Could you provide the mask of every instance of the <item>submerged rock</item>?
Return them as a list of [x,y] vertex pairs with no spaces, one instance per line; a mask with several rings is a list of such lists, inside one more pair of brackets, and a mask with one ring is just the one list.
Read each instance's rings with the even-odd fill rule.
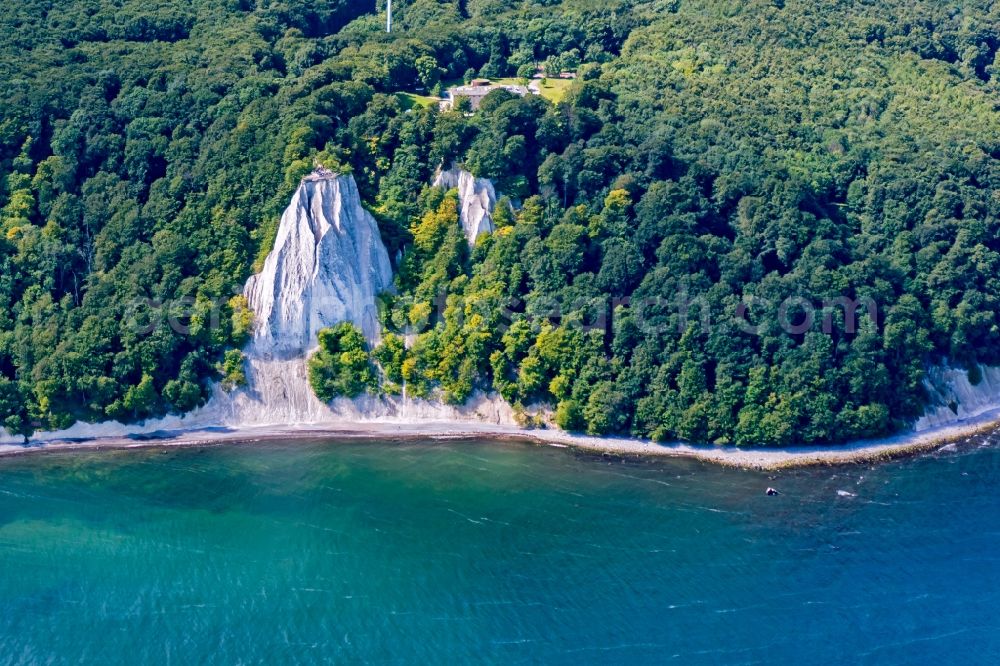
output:
[[470,246],[474,245],[479,236],[494,231],[493,214],[497,199],[495,188],[489,179],[474,177],[470,172],[456,167],[438,172],[433,186],[459,190],[460,220],[466,237]]

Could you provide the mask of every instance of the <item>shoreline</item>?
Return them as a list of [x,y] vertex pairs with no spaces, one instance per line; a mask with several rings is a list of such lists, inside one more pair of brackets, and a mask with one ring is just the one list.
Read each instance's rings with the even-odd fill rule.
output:
[[687,458],[734,468],[766,471],[817,466],[876,463],[917,455],[1000,432],[1000,408],[954,424],[872,440],[852,442],[841,445],[799,446],[780,448],[747,448],[679,443],[662,443],[632,438],[597,437],[567,433],[556,430],[535,430],[479,422],[441,421],[396,422],[392,421],[343,421],[293,426],[228,427],[224,426],[171,430],[141,435],[52,440],[22,444],[0,444],[0,458],[67,451],[95,451],[227,445],[250,445],[261,442],[330,439],[353,441],[391,440],[404,441],[436,441],[484,439],[500,442],[518,442],[562,448],[599,455],[627,458]]

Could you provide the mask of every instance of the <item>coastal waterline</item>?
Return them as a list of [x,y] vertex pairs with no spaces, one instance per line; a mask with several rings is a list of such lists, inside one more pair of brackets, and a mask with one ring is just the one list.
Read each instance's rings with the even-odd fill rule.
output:
[[[194,663],[346,659],[421,663],[449,659],[500,661],[612,661],[757,662],[813,654],[817,660],[988,661],[1000,652],[1000,448],[990,445],[880,465],[821,468],[768,474],[727,469],[687,460],[625,461],[529,445],[482,442],[424,443],[300,441],[243,446],[103,452],[67,452],[0,461],[0,653],[10,662]],[[775,498],[762,494],[768,485],[783,492]]]

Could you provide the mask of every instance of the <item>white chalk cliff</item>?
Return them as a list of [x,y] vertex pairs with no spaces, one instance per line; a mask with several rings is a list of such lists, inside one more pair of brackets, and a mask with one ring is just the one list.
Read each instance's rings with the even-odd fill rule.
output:
[[348,320],[359,327],[373,346],[381,338],[376,299],[379,294],[392,289],[393,272],[375,220],[363,207],[354,178],[320,170],[304,179],[282,217],[275,243],[259,274],[249,278],[244,292],[256,319],[255,335],[245,350],[247,386],[228,395],[219,390],[205,410],[209,418],[228,425],[287,425],[380,420],[464,420],[513,423],[513,412],[500,398],[478,394],[465,406],[456,408],[439,403],[398,397],[339,399],[328,405],[317,399],[308,381],[307,359],[318,346],[318,330]]
[[489,179],[474,177],[470,172],[456,167],[438,172],[433,185],[447,189],[457,189],[459,197],[460,219],[464,232],[470,246],[474,245],[479,236],[494,231],[493,214],[497,199],[495,188]]
[[338,176],[324,170],[318,170],[303,180],[282,217],[273,248],[259,274],[250,278],[244,292],[256,318],[256,330],[247,355],[262,358],[290,358],[299,356],[315,347],[318,331],[335,323],[350,321],[360,328],[370,341],[377,341],[380,331],[376,296],[392,288],[392,268],[375,219],[363,207],[353,176]]
[[354,177],[335,174],[322,168],[303,179],[281,219],[273,249],[267,257],[261,272],[249,279],[243,292],[256,318],[253,338],[245,351],[248,387],[229,395],[217,393],[212,406],[221,420],[228,424],[316,423],[330,418],[330,409],[316,398],[308,382],[307,359],[316,347],[319,330],[344,321],[353,322],[373,345],[381,337],[376,300],[379,294],[392,289],[392,268],[375,219],[362,205]]
[[968,371],[963,368],[931,368],[924,383],[931,401],[922,416],[915,424],[915,430],[920,431],[969,420],[1000,408],[1000,367],[980,367],[982,379],[975,386],[970,381]]

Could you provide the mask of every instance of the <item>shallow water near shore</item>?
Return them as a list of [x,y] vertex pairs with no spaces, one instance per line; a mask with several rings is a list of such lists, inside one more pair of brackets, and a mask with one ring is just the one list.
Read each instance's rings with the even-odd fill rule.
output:
[[[811,661],[990,662],[1000,653],[1000,449],[992,444],[873,466],[854,465],[767,473],[728,469],[690,460],[627,461],[526,444],[296,441],[242,446],[55,453],[0,461],[0,652],[8,662],[193,663],[364,661],[414,663],[469,661],[755,663],[812,656]],[[763,495],[769,485],[782,491],[776,498]]]

